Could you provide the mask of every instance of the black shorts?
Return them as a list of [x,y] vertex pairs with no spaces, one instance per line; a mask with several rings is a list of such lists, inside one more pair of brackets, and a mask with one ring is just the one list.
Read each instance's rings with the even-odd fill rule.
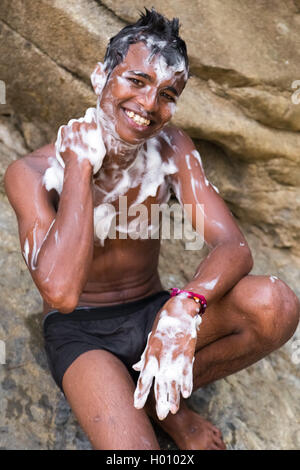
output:
[[62,382],[64,374],[73,361],[83,353],[90,350],[101,349],[111,352],[125,364],[133,379],[136,383],[139,373],[132,369],[132,365],[139,361],[142,353],[145,348],[149,332],[151,331],[154,320],[159,310],[170,297],[170,292],[162,291],[138,300],[123,304],[104,307],[79,307],[69,314],[63,314],[57,311],[51,311],[44,317],[43,328],[46,354],[51,373],[58,387],[63,391]]

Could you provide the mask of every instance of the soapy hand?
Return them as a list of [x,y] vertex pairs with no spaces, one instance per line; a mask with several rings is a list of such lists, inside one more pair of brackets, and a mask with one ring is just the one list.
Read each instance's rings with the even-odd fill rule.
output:
[[[69,158],[75,155],[79,161],[85,158],[88,159],[93,167],[93,174],[97,173],[101,167],[106,151],[102,137],[97,109],[93,108],[89,108],[83,118],[70,120],[67,125],[61,126],[59,129],[55,145],[56,151],[56,157],[63,169]],[[104,66],[101,62],[98,62],[91,76],[91,82],[98,99],[97,108],[101,94],[107,78]]]
[[62,191],[64,179],[64,169],[66,164],[72,159],[77,159],[79,162],[84,159],[88,159],[93,168],[93,174],[97,173],[101,167],[106,151],[102,136],[99,120],[99,110],[101,93],[106,82],[107,76],[103,65],[99,62],[91,75],[91,82],[97,96],[97,108],[89,108],[86,112],[83,118],[70,120],[67,125],[64,125],[59,128],[55,145],[55,158],[51,158],[51,164],[45,172],[43,179],[43,183],[48,191],[55,189],[60,195]]
[[70,120],[67,125],[63,125],[59,129],[55,145],[56,151],[56,157],[63,169],[70,159],[77,158],[78,162],[84,159],[88,159],[92,165],[94,174],[99,170],[106,152],[101,133],[101,131],[97,122],[97,114],[95,108],[89,108],[83,118]]
[[[180,403],[180,391],[184,398],[191,395],[193,387],[193,366],[197,334],[197,330],[201,322],[201,317],[187,312],[187,305],[184,299],[177,296],[168,300],[158,315],[155,325],[148,337],[147,344],[139,362],[132,367],[140,373],[134,396],[134,406],[139,409],[143,407],[150,391],[153,379],[157,415],[160,420],[165,419],[169,412],[174,414],[178,411]],[[193,306],[194,314],[197,309],[197,305]]]

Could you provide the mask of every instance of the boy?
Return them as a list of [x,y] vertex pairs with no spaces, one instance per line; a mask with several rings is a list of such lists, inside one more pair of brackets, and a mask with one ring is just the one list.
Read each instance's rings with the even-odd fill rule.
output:
[[[252,267],[252,257],[246,241],[227,207],[205,176],[200,157],[191,139],[180,130],[168,125],[188,78],[189,69],[185,44],[178,34],[178,19],[169,21],[154,10],[145,12],[136,23],[126,27],[110,41],[103,64],[98,64],[91,78],[97,98],[97,106],[88,110],[84,118],[73,120],[59,129],[56,145],[48,145],[13,163],[6,172],[5,181],[7,195],[17,215],[22,252],[33,279],[44,300],[44,336],[49,365],[54,379],[63,392],[95,449],[159,449],[148,415],[155,418],[181,449],[226,449],[220,431],[188,408],[183,400],[198,388],[247,367],[282,345],[291,337],[299,322],[299,301],[289,287],[279,279],[248,275]],[[163,289],[158,275],[159,237],[152,236],[155,230],[149,216],[152,206],[168,202],[171,188],[182,207],[190,207],[189,216],[194,228],[198,229],[197,216],[204,217],[204,239],[210,249],[209,255],[201,262],[192,280],[181,290],[173,290],[173,295]],[[122,197],[126,199],[128,214],[124,214]],[[145,208],[143,218],[135,216],[137,207],[142,213]],[[150,390],[154,380],[154,396]]]

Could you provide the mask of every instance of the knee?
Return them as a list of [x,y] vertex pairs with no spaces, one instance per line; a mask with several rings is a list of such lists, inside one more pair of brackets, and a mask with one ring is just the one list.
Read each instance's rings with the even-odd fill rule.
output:
[[300,304],[299,300],[295,294],[286,283],[279,279],[272,277],[265,277],[259,290],[260,295],[257,298],[257,305],[255,311],[256,312],[253,326],[256,335],[266,348],[271,351],[279,348],[289,340],[295,331],[299,322],[300,308]]

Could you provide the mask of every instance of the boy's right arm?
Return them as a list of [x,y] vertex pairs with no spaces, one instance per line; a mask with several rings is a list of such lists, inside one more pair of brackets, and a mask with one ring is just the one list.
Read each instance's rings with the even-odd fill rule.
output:
[[76,155],[69,153],[65,159],[64,182],[57,213],[52,203],[50,196],[43,183],[43,175],[33,170],[28,163],[26,157],[12,163],[8,168],[5,175],[5,187],[8,198],[16,214],[19,228],[19,235],[22,253],[32,277],[44,300],[52,307],[63,313],[71,312],[76,307],[80,295],[86,282],[93,255],[93,217],[92,166],[87,159],[79,161]]

